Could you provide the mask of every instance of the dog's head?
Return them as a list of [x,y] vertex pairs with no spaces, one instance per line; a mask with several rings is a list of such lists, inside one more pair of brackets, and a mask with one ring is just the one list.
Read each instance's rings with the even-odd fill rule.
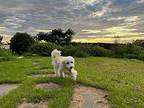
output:
[[51,54],[52,58],[55,58],[61,56],[61,51],[60,51],[56,49],[54,49]]
[[75,61],[73,57],[69,56],[65,58],[64,63],[65,67],[69,70],[72,70],[75,66]]

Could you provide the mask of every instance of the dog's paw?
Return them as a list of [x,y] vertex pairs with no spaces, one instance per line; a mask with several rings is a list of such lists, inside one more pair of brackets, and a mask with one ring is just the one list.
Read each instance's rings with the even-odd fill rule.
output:
[[73,69],[71,71],[73,80],[76,80],[77,78],[77,71]]

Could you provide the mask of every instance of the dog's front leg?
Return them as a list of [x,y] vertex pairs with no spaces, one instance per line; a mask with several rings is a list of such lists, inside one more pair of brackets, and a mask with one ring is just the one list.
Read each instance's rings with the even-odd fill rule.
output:
[[56,72],[56,76],[59,77],[60,77],[60,70],[62,70],[58,68]]
[[65,73],[63,72],[61,72],[61,77],[64,78],[65,77]]
[[54,72],[55,76],[57,72],[56,70],[56,67],[54,65]]
[[75,80],[77,79],[77,71],[73,69],[71,71],[71,75],[74,81]]

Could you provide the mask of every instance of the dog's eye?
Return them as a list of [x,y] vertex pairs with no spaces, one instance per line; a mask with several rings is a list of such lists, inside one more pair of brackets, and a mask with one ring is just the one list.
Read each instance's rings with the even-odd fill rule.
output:
[[65,63],[68,64],[69,64],[69,62]]
[[72,61],[71,63],[73,63]]

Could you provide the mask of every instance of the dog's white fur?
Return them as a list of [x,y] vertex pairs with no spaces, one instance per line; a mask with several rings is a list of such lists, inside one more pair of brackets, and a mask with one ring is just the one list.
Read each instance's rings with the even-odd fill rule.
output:
[[65,77],[65,72],[69,72],[71,75],[74,81],[75,79],[76,81],[77,75],[77,71],[74,69],[75,65],[75,61],[73,57],[69,56],[65,57],[61,56],[61,51],[60,51],[56,49],[55,49],[51,52],[52,64],[54,68],[54,71],[56,75],[56,76],[61,77],[59,76],[64,77]]

